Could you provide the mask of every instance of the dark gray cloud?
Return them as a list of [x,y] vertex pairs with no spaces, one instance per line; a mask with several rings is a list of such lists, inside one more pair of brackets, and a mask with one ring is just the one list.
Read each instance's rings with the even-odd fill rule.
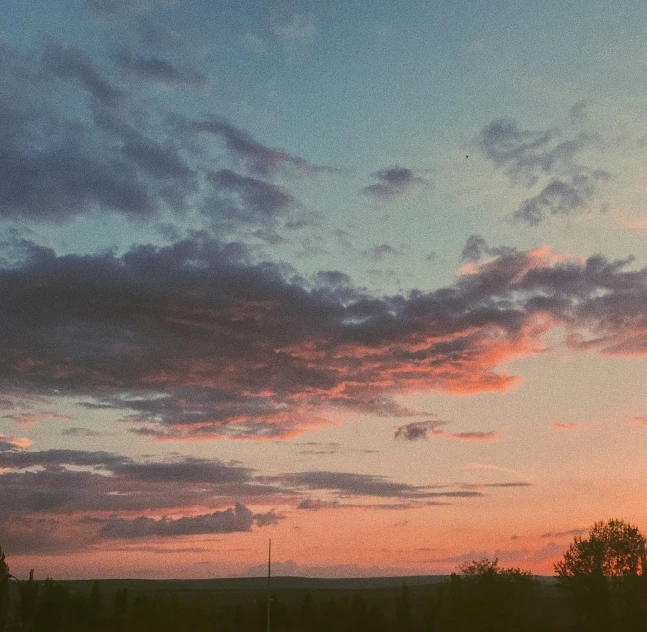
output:
[[234,498],[256,499],[261,498],[291,499],[295,494],[292,490],[254,480],[251,470],[236,464],[226,464],[219,461],[183,457],[159,461],[135,461],[130,458],[102,451],[62,450],[27,451],[28,441],[3,437],[0,443],[0,469],[6,470],[1,475],[0,502],[6,513],[24,512],[37,513],[94,511],[99,512],[161,510],[189,506],[218,507]]
[[380,262],[388,258],[392,258],[400,255],[403,249],[401,248],[397,248],[389,244],[385,243],[376,246],[370,250],[363,252],[366,256],[377,262]]
[[546,214],[563,215],[588,208],[590,203],[593,199],[599,183],[610,179],[610,174],[603,171],[597,171],[590,174],[578,174],[572,177],[569,182],[560,179],[552,180],[535,196],[524,201],[513,216],[518,219],[527,223],[532,226],[536,226],[544,219]]
[[572,159],[574,155],[582,146],[586,139],[582,136],[579,140],[558,142],[559,132],[555,129],[537,131],[521,130],[515,120],[507,119],[499,119],[488,124],[481,130],[478,140],[479,145],[485,156],[504,168],[514,177],[525,177],[530,185],[535,183],[539,173],[551,173],[559,162]]
[[118,518],[94,519],[102,525],[100,531],[102,537],[108,539],[125,539],[159,537],[170,537],[241,532],[250,532],[254,524],[265,526],[276,523],[279,519],[276,514],[255,514],[242,504],[237,503],[233,508],[208,514],[173,519],[167,518],[156,519],[143,516],[133,519]]
[[590,209],[595,201],[600,185],[611,178],[610,173],[600,170],[593,170],[577,162],[577,155],[592,142],[593,138],[585,132],[571,133],[571,137],[566,137],[567,130],[553,129],[534,131],[520,129],[516,121],[509,119],[499,119],[488,124],[480,132],[477,143],[484,155],[505,171],[515,183],[521,184],[527,188],[540,188],[537,193],[523,202],[513,217],[532,226],[539,224],[549,215],[563,215]]
[[81,437],[96,437],[101,436],[102,433],[93,430],[88,428],[82,427],[71,427],[62,431],[61,434],[62,436]]
[[342,506],[338,500],[325,501],[320,499],[306,498],[297,505],[297,509],[311,510],[315,510],[334,508],[340,507]]
[[[113,254],[56,257],[51,251],[25,242],[16,243],[12,263],[0,269],[3,300],[0,304],[0,379],[45,394],[58,392],[116,412],[139,433],[157,438],[286,438],[325,422],[324,412],[333,407],[365,413],[418,418],[425,414],[396,404],[391,398],[402,390],[441,391],[459,393],[503,390],[517,382],[514,377],[495,370],[504,361],[541,350],[541,336],[552,327],[563,326],[572,349],[595,349],[611,355],[647,354],[647,347],[639,334],[644,326],[647,300],[647,270],[630,270],[630,260],[610,262],[598,255],[585,261],[553,256],[547,249],[525,252],[503,249],[450,286],[428,293],[414,291],[407,296],[373,297],[345,282],[310,286],[286,266],[250,263],[245,248],[196,236],[167,247],[138,246],[120,257]],[[412,420],[416,425],[401,429],[400,437],[431,433],[451,439],[495,439],[495,431],[451,433],[433,422]]]
[[[268,148],[220,118],[192,123],[146,104],[134,83],[127,81],[128,91],[114,79],[114,68],[104,63],[100,66],[85,50],[49,41],[40,57],[25,55],[6,41],[0,43],[3,64],[0,68],[0,131],[4,140],[0,152],[0,218],[39,221],[61,221],[85,214],[118,213],[132,219],[157,221],[168,215],[183,219],[190,215],[199,225],[223,235],[261,231],[280,239],[279,229],[295,230],[311,224],[314,218],[303,212],[290,192],[264,179],[288,168],[292,173],[315,173],[327,170],[278,150]],[[123,49],[114,56],[123,76],[124,72],[170,85],[204,85],[207,77],[190,69],[190,63]],[[204,151],[196,140],[203,129],[224,138],[227,152]]]
[[478,235],[471,235],[466,241],[461,254],[461,259],[468,261],[478,261],[486,257],[513,256],[515,253],[515,249],[508,247],[493,247],[489,246],[485,239]]
[[0,455],[4,454],[18,454],[31,443],[30,441],[22,438],[18,438],[10,437],[0,434]]
[[145,56],[123,48],[116,55],[117,64],[123,69],[139,78],[149,81],[156,82],[171,86],[204,87],[210,79],[204,74],[194,70],[179,69],[171,61],[154,56]]
[[24,56],[6,42],[1,42],[3,63],[0,69],[0,105],[3,142],[0,152],[0,215],[4,217],[22,217],[37,220],[59,220],[83,213],[94,212],[97,208],[138,217],[150,216],[157,211],[156,191],[140,174],[139,165],[121,152],[121,143],[116,143],[112,131],[78,119],[70,121],[60,101],[57,82],[72,80],[93,98],[92,108],[111,113],[127,98],[125,92],[113,86],[103,73],[98,70],[88,56],[79,49],[50,44],[45,49],[42,59],[38,60]]
[[0,531],[2,535],[2,543],[3,551],[10,555],[64,555],[81,552],[98,543],[96,531],[77,524],[72,525],[58,518],[22,515],[17,520],[11,516],[3,515],[0,519]]
[[429,432],[440,426],[444,425],[445,422],[439,421],[424,421],[420,422],[413,422],[399,427],[395,430],[394,437],[414,441],[428,438],[427,437]]
[[[273,217],[292,207],[295,203],[295,198],[285,190],[273,184],[253,177],[240,175],[229,169],[224,169],[208,175],[209,181],[214,187],[216,193],[220,192],[225,193],[225,200],[232,200],[232,193],[234,198],[232,203],[227,207],[234,218],[243,221],[257,221],[259,217]],[[222,215],[222,204],[218,206]],[[209,212],[211,206],[204,211]]]
[[464,440],[487,441],[498,439],[501,434],[497,431],[473,431],[457,433],[450,433],[441,429],[449,422],[437,420],[429,420],[427,421],[412,422],[396,428],[393,438],[414,441],[427,439],[429,435],[450,439]]
[[416,186],[429,186],[428,181],[410,169],[396,166],[390,168],[378,171],[372,174],[377,180],[377,182],[362,189],[361,193],[368,196],[380,199],[390,199],[404,195]]
[[[345,472],[319,471],[310,471],[265,477],[259,480],[310,490],[324,490],[333,492],[340,496],[361,496],[410,499],[426,499],[440,497],[456,498],[480,496],[479,492],[461,491],[432,491],[437,488],[433,486],[417,486],[389,481],[386,477]],[[299,508],[315,508],[317,501],[305,499]]]
[[177,115],[169,117],[169,122],[180,134],[197,136],[203,134],[210,134],[221,138],[231,155],[243,161],[252,172],[263,177],[269,177],[286,169],[296,173],[310,174],[327,173],[335,173],[331,168],[314,164],[302,158],[294,156],[282,150],[268,147],[257,140],[247,133],[237,128],[224,119],[213,115],[207,116],[200,120],[192,120]]
[[88,54],[81,49],[72,46],[64,47],[55,43],[51,43],[45,47],[42,59],[44,68],[60,78],[65,79],[75,79],[86,90],[103,105],[109,107],[117,106],[123,103],[126,96],[124,91],[114,86],[104,74],[96,66]]
[[[482,496],[477,489],[439,487],[434,485],[413,485],[391,481],[385,477],[344,472],[308,471],[262,477],[240,464],[177,455],[171,458],[138,460],[105,451],[61,450],[29,450],[29,441],[0,436],[0,504],[3,508],[0,524],[9,551],[27,552],[29,541],[42,528],[43,538],[33,550],[55,555],[101,546],[106,540],[157,537],[171,538],[194,535],[241,532],[279,523],[286,516],[276,510],[253,512],[248,505],[269,504],[286,505],[305,510],[346,509],[397,511],[447,503],[450,499],[467,499]],[[313,496],[317,492],[325,494],[323,499]]]

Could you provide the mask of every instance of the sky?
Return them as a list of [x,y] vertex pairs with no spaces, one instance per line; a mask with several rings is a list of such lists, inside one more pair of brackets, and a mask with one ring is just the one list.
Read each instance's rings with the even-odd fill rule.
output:
[[619,517],[647,531],[647,251],[647,127],[647,3],[635,1],[373,0],[211,0],[1,0],[0,58],[0,541],[13,574],[60,578],[192,578],[261,575],[271,537],[275,573],[325,577],[444,574],[482,556],[548,576],[570,543],[597,521]]

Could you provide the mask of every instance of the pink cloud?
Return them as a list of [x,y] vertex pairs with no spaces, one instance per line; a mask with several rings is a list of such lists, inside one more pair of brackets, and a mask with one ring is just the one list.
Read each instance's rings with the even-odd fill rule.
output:
[[68,417],[54,412],[43,412],[39,413],[18,413],[6,416],[19,425],[26,427],[34,427],[40,422],[47,421],[68,420]]

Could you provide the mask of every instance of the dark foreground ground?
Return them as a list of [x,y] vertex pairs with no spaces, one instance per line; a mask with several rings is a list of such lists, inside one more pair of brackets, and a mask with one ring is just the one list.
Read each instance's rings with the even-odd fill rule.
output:
[[[467,632],[575,630],[576,618],[571,596],[557,589],[554,578],[536,577],[517,578],[512,582],[477,583],[455,576],[416,576],[360,579],[322,579],[291,577],[272,577],[271,626],[273,632]],[[267,578],[232,578],[200,580],[132,580],[128,579],[38,582],[38,593],[28,612],[23,609],[17,587],[13,588],[11,611],[5,632],[31,631],[46,632],[266,632]],[[594,629],[584,625],[580,630]]]

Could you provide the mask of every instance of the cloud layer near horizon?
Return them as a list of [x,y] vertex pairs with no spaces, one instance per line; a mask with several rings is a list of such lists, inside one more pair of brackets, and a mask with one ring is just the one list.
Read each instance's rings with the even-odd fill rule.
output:
[[[3,535],[3,548],[12,554],[29,553],[62,554],[100,546],[110,540],[130,540],[161,539],[241,532],[276,524],[287,516],[275,507],[295,509],[341,509],[402,510],[482,497],[483,492],[468,485],[413,485],[390,480],[384,476],[337,471],[309,471],[262,476],[237,463],[225,463],[216,459],[177,456],[173,458],[137,460],[110,452],[61,449],[29,450],[29,440],[0,436],[0,504],[4,508],[0,524]],[[254,512],[249,506],[265,508]]]

